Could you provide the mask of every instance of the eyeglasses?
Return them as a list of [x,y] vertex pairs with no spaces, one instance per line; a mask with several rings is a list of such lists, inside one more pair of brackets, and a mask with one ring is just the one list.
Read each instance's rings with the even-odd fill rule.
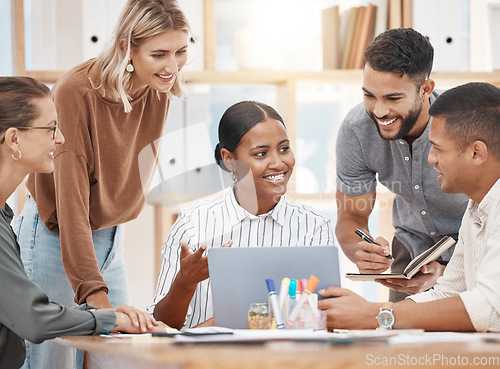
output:
[[56,122],[54,126],[48,127],[17,127],[17,129],[21,130],[40,129],[44,130],[48,130],[52,131],[52,138],[54,141],[56,137],[56,133],[58,129],[59,122]]

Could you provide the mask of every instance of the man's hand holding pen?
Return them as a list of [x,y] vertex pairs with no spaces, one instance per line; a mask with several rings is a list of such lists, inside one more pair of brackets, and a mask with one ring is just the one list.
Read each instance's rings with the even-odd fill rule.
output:
[[382,237],[378,237],[374,242],[366,233],[358,229],[356,233],[362,240],[357,245],[357,250],[355,254],[356,264],[360,273],[378,274],[386,271],[392,264],[394,259],[390,254],[389,242]]

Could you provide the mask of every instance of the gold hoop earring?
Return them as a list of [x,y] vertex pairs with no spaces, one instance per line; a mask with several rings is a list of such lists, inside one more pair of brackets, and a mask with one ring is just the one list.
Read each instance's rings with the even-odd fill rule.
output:
[[237,178],[236,173],[231,171],[231,177],[234,183],[238,182],[237,181]]
[[19,155],[17,156],[19,157],[15,157],[14,154],[11,154],[12,158],[17,161],[18,160],[22,157],[22,154],[20,150],[18,149],[17,151]]
[[135,69],[133,65],[131,60],[130,60],[126,67],[126,71],[130,73],[134,72]]

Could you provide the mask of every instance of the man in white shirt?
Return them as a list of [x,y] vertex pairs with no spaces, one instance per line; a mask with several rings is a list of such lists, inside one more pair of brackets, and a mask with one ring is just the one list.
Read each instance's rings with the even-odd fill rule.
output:
[[432,289],[412,296],[399,303],[371,303],[347,289],[332,287],[319,291],[320,295],[327,298],[319,302],[319,308],[326,311],[328,329],[339,328],[353,329],[374,328],[421,328],[432,331],[500,331],[500,222],[500,89],[487,83],[471,83],[448,90],[442,94],[430,108],[431,119],[429,136],[432,146],[428,160],[434,167],[443,192],[466,194],[470,199],[460,230],[454,253],[443,275]]

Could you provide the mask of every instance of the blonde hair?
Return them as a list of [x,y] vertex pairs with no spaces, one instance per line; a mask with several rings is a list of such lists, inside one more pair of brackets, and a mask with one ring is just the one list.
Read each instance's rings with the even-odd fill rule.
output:
[[[112,98],[122,102],[126,113],[132,110],[130,102],[131,98],[125,90],[130,87],[131,73],[125,73],[126,67],[130,59],[130,53],[131,47],[138,47],[148,39],[169,30],[183,30],[190,34],[191,29],[187,20],[176,0],[128,0],[123,9],[115,28],[111,43],[96,57],[96,65],[101,73],[101,84],[104,92]],[[180,75],[178,75],[171,90],[167,92],[167,96],[170,100],[174,96],[182,97],[186,95]],[[126,49],[122,49],[122,42],[126,41]]]

